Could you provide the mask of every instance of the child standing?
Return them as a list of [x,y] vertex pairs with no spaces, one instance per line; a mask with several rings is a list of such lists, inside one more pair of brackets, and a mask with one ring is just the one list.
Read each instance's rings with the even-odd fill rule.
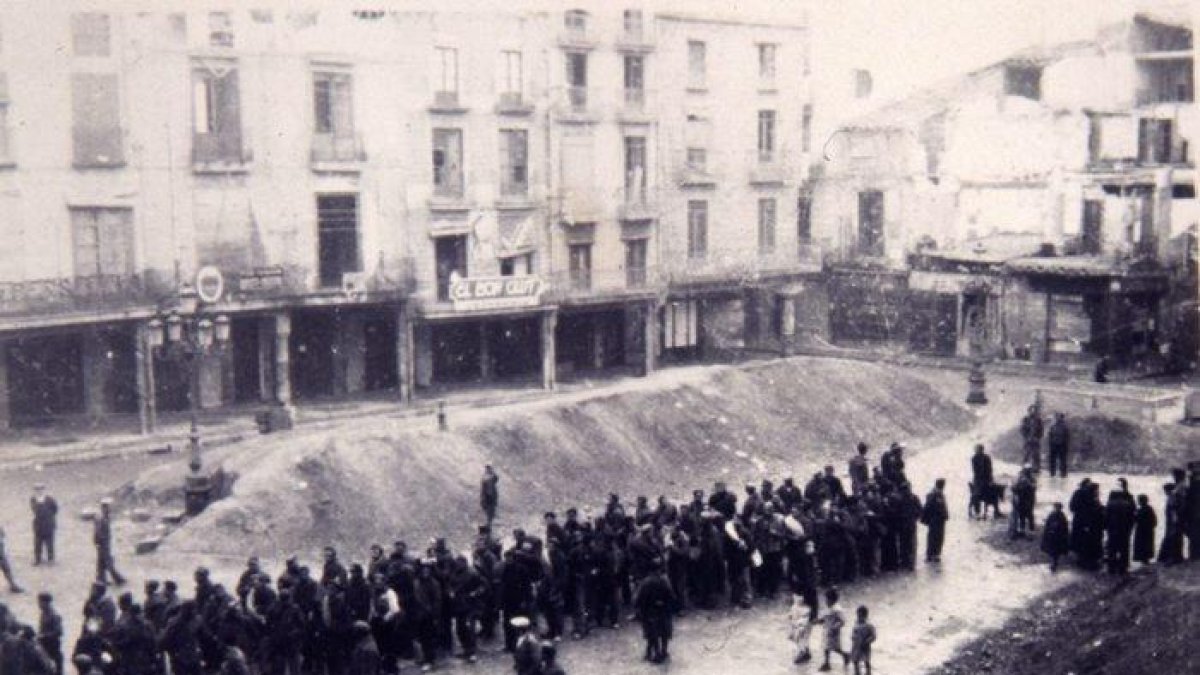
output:
[[1139,494],[1137,498],[1138,508],[1136,513],[1133,549],[1133,559],[1144,564],[1149,564],[1155,555],[1155,532],[1157,525],[1157,516],[1155,511],[1149,503],[1147,494]]
[[828,608],[824,617],[820,620],[824,625],[824,662],[818,670],[824,672],[831,670],[830,661],[831,653],[836,652],[842,656],[844,666],[849,665],[849,656],[842,646],[841,636],[845,621],[841,607],[838,603],[839,595],[837,589],[831,588],[826,591],[825,599]]
[[854,675],[860,675],[860,664],[865,665],[865,675],[870,675],[872,671],[871,666],[871,647],[876,638],[876,631],[873,625],[868,621],[869,611],[866,606],[858,606],[857,611],[857,621],[852,631],[851,660],[854,666]]
[[1050,569],[1053,573],[1057,571],[1060,558],[1068,553],[1070,541],[1069,525],[1061,502],[1054,502],[1053,509],[1046,519],[1042,536],[1041,548],[1050,558]]
[[800,664],[812,661],[810,646],[812,630],[817,618],[817,608],[806,604],[802,595],[796,592],[793,596],[793,602],[789,611],[790,638],[796,645],[796,653],[793,660],[793,664]]

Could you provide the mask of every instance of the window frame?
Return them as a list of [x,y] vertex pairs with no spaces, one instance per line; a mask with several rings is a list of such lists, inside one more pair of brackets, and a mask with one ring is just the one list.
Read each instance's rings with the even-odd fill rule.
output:
[[688,247],[687,256],[689,260],[702,260],[707,256],[708,230],[708,200],[688,200],[687,205],[687,243]]
[[[432,130],[432,139],[431,146],[432,152],[433,186],[435,195],[445,197],[452,197],[461,198],[465,193],[465,143],[464,132],[461,127],[437,127]],[[458,139],[453,147],[439,147],[439,138],[446,139]],[[457,153],[457,164],[452,172],[447,169],[448,162],[453,159],[451,149]],[[457,176],[456,183],[447,182],[447,178]],[[439,151],[443,153],[440,169],[438,158]]]
[[758,162],[769,163],[775,161],[777,154],[777,111],[773,109],[760,109],[758,112],[757,145]]
[[707,42],[699,40],[687,40],[688,74],[688,89],[702,90],[707,88],[708,80],[707,55]]
[[[528,130],[517,128],[506,128],[500,130],[501,147],[500,158],[501,184],[501,194],[505,196],[528,196],[530,187]],[[519,145],[514,147],[513,142],[517,139],[521,140]],[[519,155],[520,162],[514,161],[514,155]],[[518,180],[517,171],[519,167],[521,175]],[[519,153],[514,151],[519,147]]]
[[778,203],[776,197],[761,197],[757,200],[758,220],[758,251],[760,255],[764,255],[774,253],[776,249],[777,237]]

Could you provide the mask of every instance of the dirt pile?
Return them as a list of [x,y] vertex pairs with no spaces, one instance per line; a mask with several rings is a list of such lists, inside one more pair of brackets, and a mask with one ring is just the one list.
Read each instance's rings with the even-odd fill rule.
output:
[[1139,572],[1122,581],[1105,576],[1089,576],[1042,599],[1009,621],[1003,628],[968,645],[940,669],[933,671],[938,675],[961,675],[983,673],[1004,673],[1008,675],[1044,675],[1048,673],[1108,674],[1153,673],[1200,673],[1200,650],[1196,650],[1195,637],[1200,631],[1200,566],[1192,564],[1171,568],[1157,568]]
[[548,401],[451,416],[451,431],[437,432],[430,421],[362,420],[336,432],[306,432],[275,438],[226,458],[226,468],[239,476],[230,496],[170,536],[163,547],[174,552],[200,551],[230,555],[307,553],[326,543],[355,551],[402,536],[412,544],[442,532],[459,545],[467,544],[479,514],[477,480],[487,462],[500,473],[500,528],[534,524],[542,509],[602,504],[608,492],[617,490],[630,505],[636,495],[682,497],[721,478],[734,485],[792,473],[800,483],[826,463],[836,462],[841,472],[854,443],[864,438],[876,448],[895,438],[914,440],[965,429],[974,417],[927,384],[897,369],[865,363],[814,359],[794,359],[750,366],[664,371],[650,380],[634,380],[589,393],[571,393]]
[[[1069,464],[1072,471],[1101,471],[1117,473],[1150,473],[1167,474],[1171,468],[1185,466],[1188,461],[1200,458],[1200,428],[1176,424],[1161,424],[1139,423],[1127,419],[1100,415],[1091,415],[1080,417],[1067,416],[1070,435]],[[999,458],[1020,463],[1024,454],[1023,442],[1018,425],[996,440],[994,451]],[[1046,448],[1043,441],[1043,466],[1047,465]]]

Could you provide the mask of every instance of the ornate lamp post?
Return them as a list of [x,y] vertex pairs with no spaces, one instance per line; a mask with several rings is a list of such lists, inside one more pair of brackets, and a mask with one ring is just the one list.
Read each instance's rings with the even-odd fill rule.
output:
[[204,358],[222,353],[228,344],[230,336],[230,319],[223,314],[212,317],[199,313],[187,318],[182,317],[175,311],[163,318],[155,317],[148,322],[149,345],[154,352],[163,357],[183,364],[187,370],[189,386],[189,404],[190,420],[188,474],[185,480],[185,507],[189,515],[196,515],[204,509],[211,499],[213,486],[211,475],[204,471],[201,454],[202,440],[199,428],[200,390],[200,364]]

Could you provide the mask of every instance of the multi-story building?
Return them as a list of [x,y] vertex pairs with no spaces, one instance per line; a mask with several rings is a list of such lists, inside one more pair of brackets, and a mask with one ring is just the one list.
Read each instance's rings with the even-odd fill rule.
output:
[[1190,144],[1200,123],[1195,106],[1192,32],[1189,20],[1143,14],[1102,31],[1095,39],[1026,51],[903,100],[843,126],[828,145],[831,158],[814,192],[814,222],[831,251],[831,325],[835,339],[908,338],[914,348],[963,355],[984,353],[1046,361],[1106,355],[1129,360],[1144,358],[1166,342],[1163,329],[1195,316],[1194,302],[1181,304],[1173,288],[1189,284],[1185,251],[1196,227],[1195,166]]
[[[681,356],[704,345],[777,344],[790,330],[759,307],[790,316],[798,278],[814,266],[796,211],[806,124],[805,30],[643,13],[636,8],[599,12],[418,12],[252,9],[104,12],[87,3],[60,3],[51,8],[0,7],[0,228],[8,242],[0,257],[0,420],[20,426],[65,417],[139,413],[148,423],[158,410],[300,400],[392,390],[405,400],[417,389],[502,377],[552,386],[559,375],[617,367],[651,370],[660,352]],[[153,349],[155,332],[205,317],[229,333],[228,347],[198,359],[195,395],[184,364]],[[707,58],[724,65],[699,86],[669,73],[703,73]]]

